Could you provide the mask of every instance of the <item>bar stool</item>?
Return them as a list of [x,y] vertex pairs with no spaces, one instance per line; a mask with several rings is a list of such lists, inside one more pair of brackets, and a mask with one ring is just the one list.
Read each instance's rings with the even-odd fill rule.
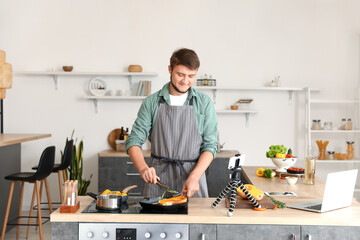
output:
[[[68,140],[65,146],[63,155],[62,160],[60,164],[54,164],[54,166],[52,170],[52,173],[58,173],[59,192],[60,194],[60,203],[58,202],[54,202],[51,204],[62,204],[64,199],[63,196],[63,189],[62,184],[61,175],[63,175],[63,180],[65,184],[66,178],[66,172],[65,174],[66,169],[70,166],[72,160],[73,154],[73,140]],[[40,189],[40,197],[42,193],[42,186],[43,182],[41,182]],[[31,169],[37,170],[38,166],[36,166]],[[34,209],[37,209],[37,206],[35,206]]]
[[[11,184],[9,196],[4,222],[1,238],[1,240],[4,240],[9,213],[14,187],[15,182],[21,182],[20,202],[19,207],[19,212],[17,220],[17,224],[12,224],[17,226],[17,240],[20,231],[19,226],[22,225],[27,225],[29,231],[30,222],[30,218],[32,218],[32,208],[35,196],[36,195],[38,205],[40,206],[40,201],[39,184],[38,186],[39,181],[44,181],[46,189],[50,209],[52,209],[51,204],[50,194],[49,194],[47,178],[50,174],[53,168],[55,159],[55,146],[50,146],[43,151],[41,156],[39,162],[38,168],[36,172],[21,172],[6,176],[5,179],[11,181]],[[34,183],[34,188],[31,207],[29,217],[25,217],[21,216],[23,195],[24,184],[25,182]],[[41,215],[41,209],[42,208],[38,207],[37,212],[37,224],[33,224],[36,226],[39,226],[39,230],[40,240],[43,239]],[[28,224],[20,224],[20,218],[29,218]],[[49,219],[43,223],[49,221]],[[28,231],[27,234],[28,237]]]

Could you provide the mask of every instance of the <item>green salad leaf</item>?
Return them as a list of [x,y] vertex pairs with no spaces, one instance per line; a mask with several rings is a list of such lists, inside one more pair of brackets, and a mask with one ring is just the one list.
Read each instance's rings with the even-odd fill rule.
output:
[[266,157],[269,158],[274,158],[276,153],[281,153],[285,154],[287,152],[287,148],[282,145],[271,145],[268,152],[266,152]]

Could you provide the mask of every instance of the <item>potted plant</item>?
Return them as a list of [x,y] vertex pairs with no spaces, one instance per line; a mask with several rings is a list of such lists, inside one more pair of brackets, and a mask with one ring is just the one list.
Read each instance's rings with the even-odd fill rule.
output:
[[[71,163],[66,172],[66,178],[69,180],[78,180],[78,195],[84,196],[87,192],[87,189],[90,184],[92,173],[89,180],[85,179],[83,179],[82,175],[84,167],[83,154],[83,143],[82,139],[76,147],[77,141],[77,139],[74,140],[73,150],[73,154]],[[66,141],[67,142],[73,139],[74,131],[73,129],[73,131],[70,140],[67,137]],[[61,155],[63,159],[63,152],[61,152]]]

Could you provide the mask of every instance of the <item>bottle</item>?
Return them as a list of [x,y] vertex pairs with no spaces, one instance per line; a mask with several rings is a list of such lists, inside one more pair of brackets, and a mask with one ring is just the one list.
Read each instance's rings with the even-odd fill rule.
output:
[[124,131],[122,126],[121,128],[121,132],[120,133],[119,140],[124,140],[124,132],[122,131]]
[[316,162],[315,158],[312,154],[311,147],[309,147],[307,155],[305,158],[305,177],[304,184],[306,184],[310,185],[315,184],[315,174]]
[[204,76],[203,82],[203,86],[208,86],[208,78],[206,73]]
[[128,135],[129,128],[126,128],[126,131],[124,135],[124,140],[127,140],[129,133]]

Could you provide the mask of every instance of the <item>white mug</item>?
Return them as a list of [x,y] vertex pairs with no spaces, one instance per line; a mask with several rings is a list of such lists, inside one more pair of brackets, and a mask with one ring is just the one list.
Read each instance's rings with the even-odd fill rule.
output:
[[109,89],[109,94],[112,96],[116,96],[117,94],[117,90],[115,89],[111,89],[110,91]]
[[119,95],[121,96],[125,96],[127,93],[127,91],[122,89],[119,90]]

